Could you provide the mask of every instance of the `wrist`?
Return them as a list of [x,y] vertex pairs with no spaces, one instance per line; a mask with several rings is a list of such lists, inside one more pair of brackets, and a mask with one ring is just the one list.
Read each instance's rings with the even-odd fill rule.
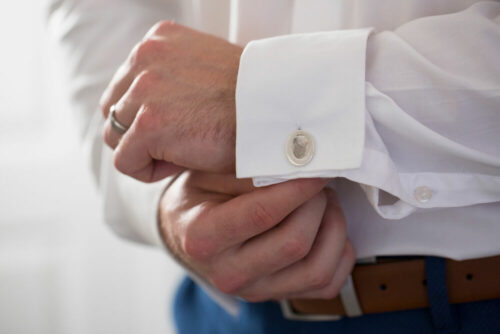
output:
[[171,178],[165,187],[163,192],[158,202],[157,213],[157,220],[158,232],[163,243],[167,250],[178,258],[178,251],[175,249],[174,244],[169,236],[167,223],[168,219],[168,213],[166,209],[168,204],[168,200],[167,196],[168,192],[171,188],[175,182],[182,173],[180,173],[171,177]]

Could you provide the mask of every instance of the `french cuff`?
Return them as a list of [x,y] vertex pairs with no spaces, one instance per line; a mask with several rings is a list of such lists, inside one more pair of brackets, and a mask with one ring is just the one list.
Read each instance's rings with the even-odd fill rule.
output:
[[238,178],[253,178],[256,186],[283,181],[294,178],[322,176],[325,170],[341,170],[359,168],[362,161],[365,131],[365,59],[367,38],[371,29],[358,29],[281,36],[249,42],[241,56],[236,93],[237,136],[236,141],[236,172]]

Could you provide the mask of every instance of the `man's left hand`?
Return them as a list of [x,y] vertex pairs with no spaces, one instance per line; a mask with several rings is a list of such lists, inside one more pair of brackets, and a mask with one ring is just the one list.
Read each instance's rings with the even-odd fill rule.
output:
[[107,144],[114,149],[114,160],[116,168],[126,174],[144,182],[154,182],[186,168],[214,172],[234,172],[236,119],[235,110],[235,90],[240,57],[242,48],[217,37],[198,32],[171,22],[160,22],[151,29],[143,40],[135,48],[116,73],[101,99],[101,108],[104,116],[108,118],[111,106],[115,107],[115,120],[130,128],[121,136],[112,128],[108,119],[104,130],[104,138]]

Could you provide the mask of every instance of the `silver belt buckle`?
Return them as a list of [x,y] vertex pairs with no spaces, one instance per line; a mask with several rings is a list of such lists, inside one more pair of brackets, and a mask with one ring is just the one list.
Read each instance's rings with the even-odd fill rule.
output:
[[[363,315],[355,289],[351,275],[350,274],[340,292],[340,296],[345,312],[346,310],[347,317],[355,317]],[[338,321],[344,317],[341,315],[315,314],[301,314],[296,312],[292,307],[288,299],[280,301],[283,317],[289,320],[312,321]]]

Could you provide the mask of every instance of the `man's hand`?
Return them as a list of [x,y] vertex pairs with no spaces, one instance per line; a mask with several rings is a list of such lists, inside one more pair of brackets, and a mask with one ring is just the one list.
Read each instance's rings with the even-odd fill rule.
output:
[[184,168],[216,172],[233,172],[235,163],[235,89],[240,57],[242,48],[217,37],[198,32],[171,22],[161,22],[154,27],[134,49],[126,61],[118,70],[101,99],[101,107],[103,114],[107,119],[111,107],[115,105],[115,118],[130,129],[122,136],[115,132],[107,121],[104,131],[104,138],[107,144],[115,149],[114,159],[116,168],[126,174],[145,182],[153,182],[175,173]]
[[354,250],[346,235],[346,224],[335,194],[331,189],[322,190],[327,181],[319,179],[307,179],[295,180],[268,187],[256,189],[252,187],[250,181],[235,180],[232,176],[208,174],[197,172],[183,172],[169,188],[162,199],[160,207],[161,232],[168,247],[183,262],[221,291],[252,301],[287,298],[331,298],[337,295],[353,267],[355,260]]

